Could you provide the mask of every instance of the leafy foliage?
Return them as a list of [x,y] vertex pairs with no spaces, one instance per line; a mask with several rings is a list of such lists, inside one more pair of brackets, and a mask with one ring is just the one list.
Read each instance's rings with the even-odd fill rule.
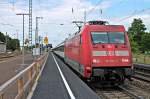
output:
[[142,51],[150,51],[150,33],[146,33],[142,36],[141,45]]
[[140,18],[138,19],[134,19],[132,23],[131,22],[131,27],[129,27],[128,31],[131,44],[132,50],[134,52],[139,52],[139,51],[144,53],[145,51],[149,51],[150,50],[149,46],[150,47],[149,43],[147,42],[150,42],[150,35],[149,37],[150,33],[146,33],[146,31],[145,33],[146,27],[141,19]]
[[8,49],[9,49],[13,51],[17,49],[19,49],[19,44],[20,46],[19,41],[18,39],[12,39],[8,42],[7,46],[8,44]]
[[7,45],[7,50],[12,50],[13,51],[17,49],[20,49],[20,44],[18,39],[13,39],[7,35],[6,37],[3,33],[0,32],[0,41],[6,43],[6,39],[7,39],[7,43],[6,47]]
[[139,52],[139,48],[137,43],[133,38],[133,36],[130,36],[131,49],[133,52]]
[[0,32],[0,40],[1,42],[5,42],[5,38],[4,34]]
[[131,25],[131,27],[129,27],[128,32],[131,34],[129,35],[133,35],[133,40],[134,38],[135,42],[136,40],[139,45],[141,42],[142,36],[144,33],[146,29],[145,25],[144,25],[142,20],[140,18],[138,19],[134,19]]

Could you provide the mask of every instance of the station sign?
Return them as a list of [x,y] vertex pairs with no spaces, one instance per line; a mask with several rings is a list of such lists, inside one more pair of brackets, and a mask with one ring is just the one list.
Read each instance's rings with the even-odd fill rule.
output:
[[44,40],[44,44],[48,44],[48,37],[45,37]]

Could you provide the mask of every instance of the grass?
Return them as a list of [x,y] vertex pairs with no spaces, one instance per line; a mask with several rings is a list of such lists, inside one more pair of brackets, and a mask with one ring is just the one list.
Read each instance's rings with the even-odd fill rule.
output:
[[150,55],[147,55],[139,53],[137,54],[138,53],[133,53],[133,62],[136,63],[150,64]]

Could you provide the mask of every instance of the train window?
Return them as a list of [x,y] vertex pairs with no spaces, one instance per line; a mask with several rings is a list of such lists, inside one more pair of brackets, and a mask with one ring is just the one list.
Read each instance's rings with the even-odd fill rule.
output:
[[124,32],[91,32],[92,38],[93,43],[95,44],[108,43],[125,43],[125,39]]
[[94,44],[103,43],[108,43],[108,36],[107,32],[91,32],[92,38],[92,40]]
[[123,32],[109,32],[108,34],[109,38],[109,42],[112,43],[125,43],[125,37]]

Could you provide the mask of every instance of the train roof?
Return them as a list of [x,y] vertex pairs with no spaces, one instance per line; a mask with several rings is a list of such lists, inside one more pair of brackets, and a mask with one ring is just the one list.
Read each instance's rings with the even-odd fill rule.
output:
[[125,29],[123,25],[110,25],[107,21],[103,21],[99,20],[101,21],[91,21],[85,22],[87,23],[83,26],[82,27],[80,31],[78,31],[70,36],[71,37],[69,37],[65,39],[69,39],[77,35],[81,34],[84,29],[87,29],[91,31],[109,31],[107,32],[112,31],[117,31],[115,32],[119,31],[117,32],[124,31],[125,31]]
[[117,32],[121,31],[125,31],[125,29],[123,25],[85,25],[83,29],[87,29],[91,31],[109,31],[107,32],[112,31],[117,31],[115,32],[119,31]]

